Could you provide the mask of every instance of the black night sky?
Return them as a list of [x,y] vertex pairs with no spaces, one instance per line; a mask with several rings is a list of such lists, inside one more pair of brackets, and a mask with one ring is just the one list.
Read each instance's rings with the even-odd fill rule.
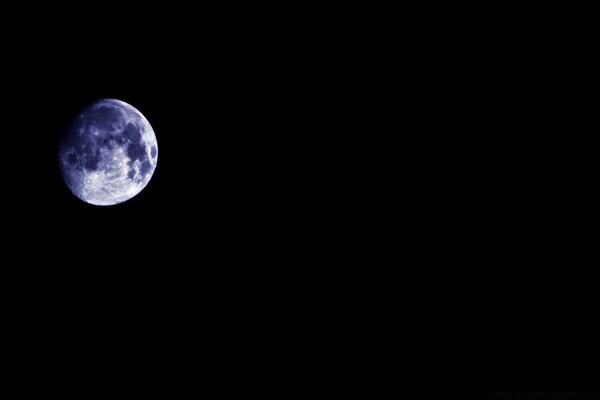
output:
[[[309,223],[319,202],[324,201],[318,190],[327,188],[327,172],[320,173],[323,158],[334,141],[327,136],[332,125],[322,123],[324,114],[335,105],[328,103],[326,68],[314,59],[309,59],[293,29],[282,32],[282,27],[226,18],[206,24],[188,21],[142,32],[137,24],[131,30],[121,27],[99,33],[94,23],[75,34],[71,32],[40,35],[27,44],[11,49],[16,53],[27,53],[9,63],[11,85],[4,95],[10,99],[4,117],[9,123],[10,158],[5,159],[11,196],[6,201],[21,221],[15,228],[34,226],[39,234],[81,243],[119,239],[139,247],[149,247],[156,251],[189,241],[199,252],[204,242],[208,248],[238,246],[248,251],[267,244],[276,251],[288,235],[299,235],[304,230],[293,227]],[[159,144],[159,162],[150,184],[135,198],[120,205],[106,208],[86,205],[72,195],[63,184],[57,167],[56,150],[58,139],[71,119],[89,102],[106,97],[121,99],[139,109],[153,126]],[[126,245],[117,249],[127,257]],[[109,245],[104,255],[116,250]],[[168,255],[177,258],[177,251]]]
[[[326,161],[335,142],[333,124],[324,119],[335,108],[330,68],[322,44],[308,45],[313,40],[291,15],[275,21],[242,11],[220,10],[193,12],[156,10],[157,17],[144,24],[112,19],[110,28],[102,29],[101,16],[73,23],[71,19],[28,28],[18,41],[7,39],[4,59],[2,193],[7,254],[12,269],[4,271],[12,294],[15,318],[32,326],[19,332],[34,342],[42,329],[46,340],[67,348],[83,345],[85,360],[116,349],[137,354],[146,369],[173,353],[194,354],[197,343],[205,343],[204,356],[218,380],[234,373],[224,360],[233,359],[237,368],[248,371],[259,351],[275,365],[298,351],[308,351],[309,338],[296,342],[306,327],[300,320],[305,318],[331,276],[320,267],[319,251],[331,241],[339,207],[329,195],[337,183]],[[154,127],[159,147],[158,165],[150,183],[136,198],[112,207],[89,206],[72,195],[62,181],[57,162],[57,142],[72,118],[86,105],[101,98],[119,98],[140,110]],[[57,358],[56,347],[31,343],[31,351]],[[291,348],[284,342],[296,341]],[[143,353],[152,344],[153,351]]]

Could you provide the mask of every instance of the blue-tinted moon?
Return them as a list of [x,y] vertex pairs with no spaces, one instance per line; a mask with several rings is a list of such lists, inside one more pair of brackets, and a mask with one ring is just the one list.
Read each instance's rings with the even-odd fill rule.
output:
[[74,195],[86,203],[103,206],[112,205],[124,202],[139,194],[149,182],[157,165],[158,147],[154,131],[147,119],[134,107],[122,101],[114,99],[103,99],[88,105],[73,121],[60,142],[59,149],[59,161],[61,173],[67,186]]

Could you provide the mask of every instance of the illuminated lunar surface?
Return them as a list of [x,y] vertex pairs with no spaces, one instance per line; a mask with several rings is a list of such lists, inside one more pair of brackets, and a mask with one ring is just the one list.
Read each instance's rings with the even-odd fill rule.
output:
[[103,206],[113,205],[127,201],[137,195],[149,182],[157,165],[158,147],[154,131],[147,119],[134,107],[122,101],[114,99],[103,99],[89,105],[74,120],[59,145],[59,161],[61,173],[67,186],[74,195],[86,203]]

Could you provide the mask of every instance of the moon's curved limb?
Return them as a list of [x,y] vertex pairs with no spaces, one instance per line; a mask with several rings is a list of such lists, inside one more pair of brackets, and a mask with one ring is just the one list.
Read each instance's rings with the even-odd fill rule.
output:
[[91,104],[77,117],[61,142],[59,155],[61,172],[66,184],[75,196],[88,203],[96,205],[113,205],[129,200],[140,192],[150,181],[158,161],[158,147],[155,134],[149,122],[136,108],[122,101],[114,99],[104,99]]

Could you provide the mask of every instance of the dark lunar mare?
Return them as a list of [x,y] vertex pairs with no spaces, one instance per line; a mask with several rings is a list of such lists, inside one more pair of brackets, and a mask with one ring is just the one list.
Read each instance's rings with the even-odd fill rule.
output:
[[[141,172],[143,176],[149,169],[150,165],[146,154],[145,145],[141,141],[140,127],[136,126],[129,122],[123,130],[123,135],[127,140],[128,144],[127,149],[127,154],[130,159],[129,166],[131,169],[135,161],[139,160],[141,164]],[[130,178],[134,177],[131,170],[128,175]]]
[[139,143],[141,138],[140,129],[132,123],[128,123],[125,127],[123,131],[123,137],[128,141],[131,143]]
[[85,169],[90,170],[97,170],[99,162],[101,157],[100,150],[96,147],[87,147],[82,151],[83,159],[83,164]]
[[151,165],[147,157],[148,156],[144,156],[144,160],[142,162],[140,172],[141,170],[141,175],[143,176],[151,169]]
[[127,149],[127,153],[132,162],[136,160],[140,160],[140,162],[142,162],[147,159],[147,157],[144,145],[143,145],[138,142],[136,143],[131,143],[129,144]]
[[122,123],[123,119],[121,111],[113,107],[105,105],[101,105],[97,107],[91,107],[83,112],[84,118],[84,127],[86,133],[92,127],[96,127],[102,135],[107,134],[115,134],[113,128],[113,124],[117,124]]

